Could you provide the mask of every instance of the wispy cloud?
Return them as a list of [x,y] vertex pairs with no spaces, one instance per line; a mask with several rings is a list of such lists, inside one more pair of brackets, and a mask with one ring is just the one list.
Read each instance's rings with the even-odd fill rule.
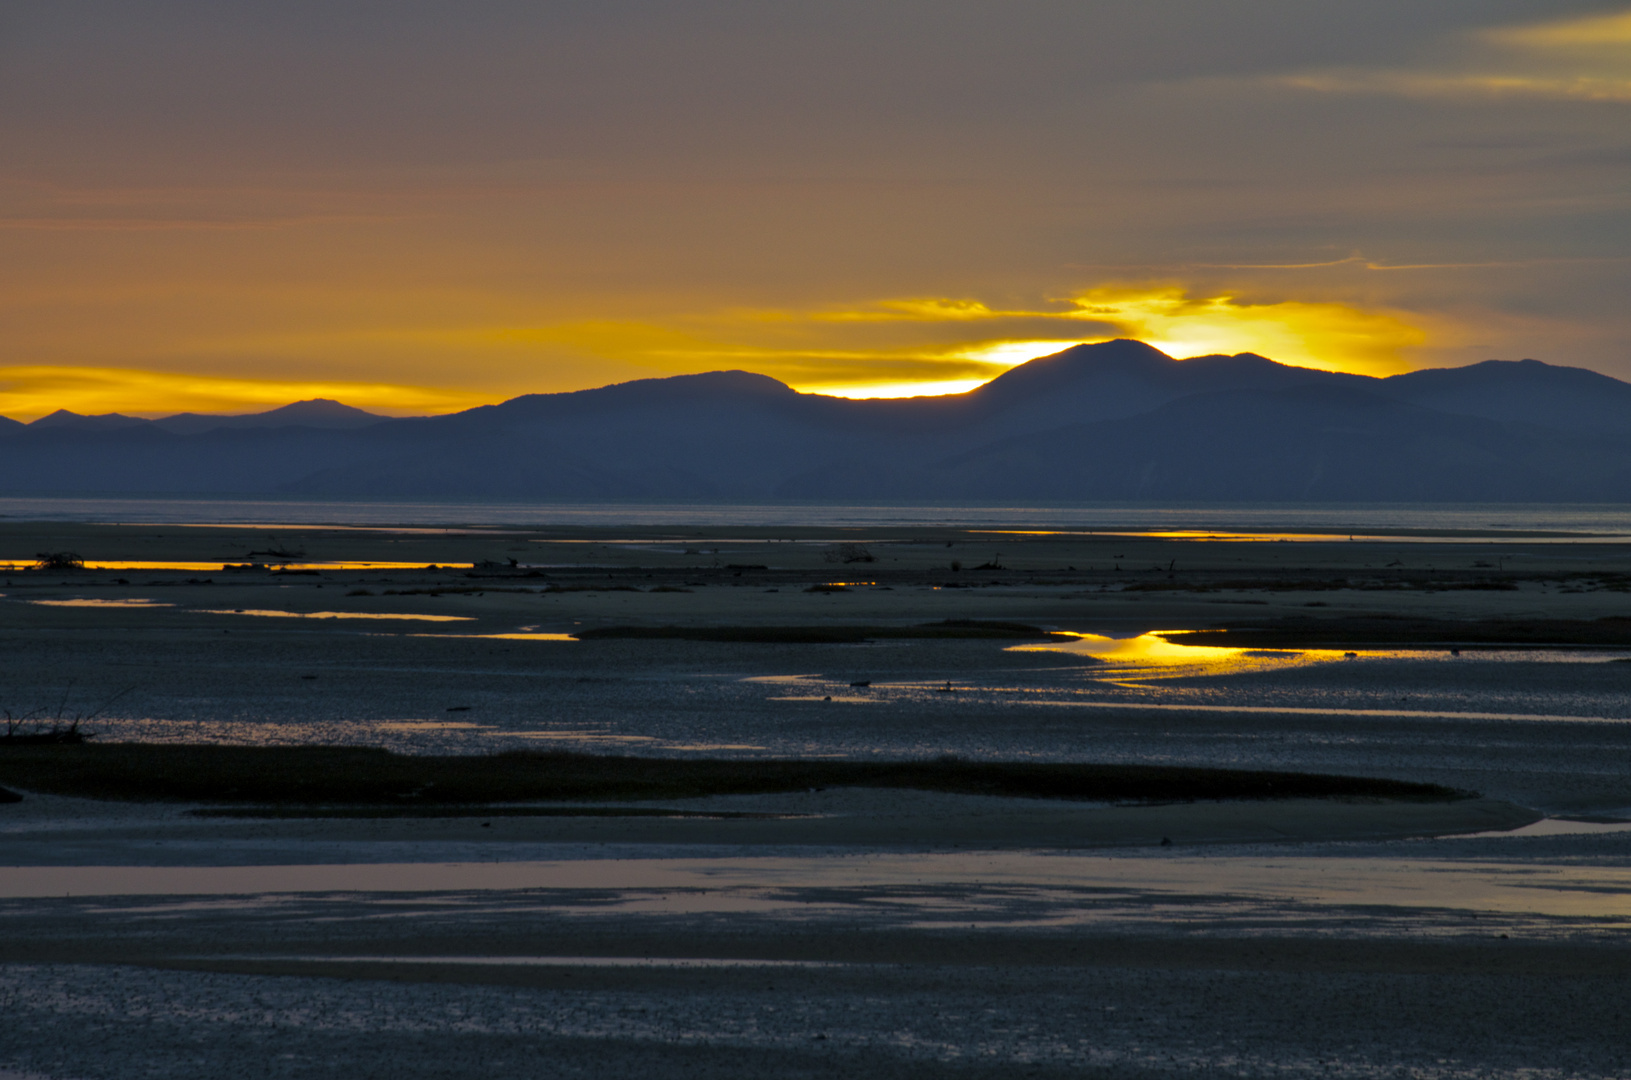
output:
[[1466,101],[1516,99],[1612,103],[1631,103],[1631,11],[1612,14],[1483,29],[1465,34],[1454,58],[1407,69],[1371,69],[1348,67],[1289,73],[1270,77],[1270,84],[1296,90],[1333,94],[1369,94]]
[[1566,76],[1474,73],[1460,74],[1348,70],[1277,76],[1270,82],[1291,89],[1337,94],[1378,94],[1417,98],[1472,99],[1526,98],[1594,102],[1631,102],[1631,78],[1578,75]]

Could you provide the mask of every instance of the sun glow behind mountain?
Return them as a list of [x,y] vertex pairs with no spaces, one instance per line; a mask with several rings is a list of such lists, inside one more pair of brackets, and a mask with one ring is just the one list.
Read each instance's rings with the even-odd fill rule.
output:
[[106,3],[87,19],[60,5],[36,5],[9,24],[0,125],[9,164],[0,182],[0,413],[252,411],[301,398],[334,397],[380,413],[439,413],[520,396],[725,368],[762,372],[801,390],[865,398],[954,393],[1072,344],[1136,337],[1176,357],[1249,351],[1300,366],[1377,374],[1525,356],[1631,376],[1622,152],[1631,88],[1631,1],[1557,0],[1510,5],[1401,5],[1382,20],[1362,5],[1046,4],[1025,10],[893,0],[839,19],[798,6],[698,2],[655,19],[618,18],[592,5],[489,5],[404,16],[385,34],[368,6],[346,3],[195,17]]
[[[978,369],[956,378],[928,378],[839,383],[789,380],[797,389],[850,398],[901,397],[965,392],[1021,363],[1080,344],[1123,338],[1141,340],[1174,357],[1252,352],[1296,366],[1371,375],[1389,375],[1412,369],[1408,353],[1427,343],[1431,334],[1404,314],[1383,310],[1368,310],[1349,304],[1289,299],[1253,301],[1229,295],[1193,296],[1180,285],[1106,286],[1083,292],[1049,310],[999,310],[974,301],[921,300],[884,303],[871,310],[823,316],[838,322],[915,321],[927,324],[991,324],[1050,321],[1063,330],[1070,324],[1104,327],[1108,332],[1071,337],[983,340],[921,355],[919,360]],[[890,355],[876,358],[880,367],[888,367]]]
[[[1400,312],[1318,300],[1195,293],[1176,283],[1102,285],[1035,305],[1003,307],[971,299],[917,298],[814,311],[738,311],[670,320],[668,324],[612,320],[541,327],[482,327],[397,334],[394,342],[403,350],[495,359],[519,346],[573,349],[589,363],[633,378],[740,368],[771,376],[801,391],[853,398],[893,398],[964,393],[1026,361],[1080,344],[1123,338],[1140,339],[1175,357],[1253,352],[1296,366],[1378,375],[1410,370],[1409,353],[1430,340],[1429,331]],[[446,412],[553,388],[528,382],[524,374],[492,388],[359,381],[259,378],[122,368],[35,365],[0,368],[0,414],[26,420],[63,408],[78,412],[155,416],[184,411],[253,411],[311,397],[335,397],[357,407],[394,414]],[[584,389],[618,379],[613,377],[563,389]],[[258,346],[268,352],[278,347],[270,338]],[[336,333],[333,348],[344,347],[343,333]]]

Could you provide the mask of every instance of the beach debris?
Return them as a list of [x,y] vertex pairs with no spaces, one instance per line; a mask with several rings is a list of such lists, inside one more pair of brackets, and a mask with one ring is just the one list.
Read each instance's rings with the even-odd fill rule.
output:
[[[43,728],[42,714],[46,712],[46,708],[36,709],[15,717],[9,709],[3,710],[4,732],[0,734],[0,745],[12,746],[75,745],[85,743],[92,735],[81,730],[81,724],[92,720],[133,690],[135,685],[125,687],[88,712],[77,712],[70,718],[65,717],[69,695],[73,688],[71,682],[58,704],[49,728]],[[24,730],[24,724],[35,724],[35,729],[31,731]]]
[[445,712],[462,712],[471,711],[471,706],[465,705],[447,707]]
[[36,559],[35,568],[39,570],[55,571],[78,570],[84,569],[84,560],[76,553],[69,551],[36,553]]
[[1163,836],[1159,846],[1168,847],[1173,846],[1173,842],[1170,837]]
[[252,560],[261,556],[276,560],[295,560],[307,557],[307,553],[304,549],[291,550],[279,547],[275,547],[262,550],[248,552],[247,557]]
[[844,543],[831,546],[823,551],[823,559],[830,563],[870,563],[878,561],[876,556],[865,546],[852,543]]
[[871,683],[870,680],[860,680],[858,681],[852,681],[849,685],[852,687],[870,687]]

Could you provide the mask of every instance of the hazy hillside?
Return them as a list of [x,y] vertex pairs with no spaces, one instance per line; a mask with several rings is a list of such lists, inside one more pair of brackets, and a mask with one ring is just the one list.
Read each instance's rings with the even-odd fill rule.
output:
[[647,380],[573,393],[531,395],[449,416],[388,420],[330,401],[305,402],[249,417],[176,416],[157,421],[55,414],[29,425],[0,425],[0,463],[9,493],[293,494],[334,497],[468,497],[541,499],[1074,501],[1100,499],[1618,501],[1631,499],[1631,386],[1598,374],[1529,361],[1485,364],[1377,379],[1291,367],[1251,354],[1175,360],[1140,342],[1120,341],[1078,347],[1030,362],[967,394],[891,401],[858,401],[801,394],[766,376],[736,371]]

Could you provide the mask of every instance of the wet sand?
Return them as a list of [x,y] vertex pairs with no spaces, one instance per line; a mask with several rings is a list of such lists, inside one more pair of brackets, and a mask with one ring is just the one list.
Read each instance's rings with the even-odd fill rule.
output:
[[[0,819],[0,851],[12,867],[117,865],[134,852],[144,865],[222,865],[308,861],[313,848],[323,851],[322,861],[381,862],[379,853],[416,849],[426,860],[516,858],[506,852],[518,846],[729,847],[764,850],[812,848],[835,850],[1072,850],[1108,848],[1402,839],[1516,829],[1542,819],[1536,811],[1498,800],[1476,799],[1445,803],[1322,799],[1195,803],[1151,806],[1107,806],[1042,800],[835,789],[802,796],[753,796],[616,804],[612,813],[632,807],[689,812],[759,813],[786,816],[747,818],[593,816],[593,806],[567,804],[571,817],[505,816],[502,806],[474,816],[373,819],[326,817],[291,819],[198,818],[193,807],[152,807],[131,815],[112,813],[88,800],[34,796]],[[23,893],[20,872],[0,882],[0,896],[53,895],[53,889]]]
[[[53,1077],[378,1076],[1625,1076],[1628,832],[1521,835],[1541,813],[1617,817],[1631,804],[1631,669],[1614,649],[1450,657],[1448,649],[1252,657],[1234,651],[1175,664],[965,641],[813,646],[561,640],[579,627],[614,625],[828,625],[998,619],[1120,639],[1259,617],[1401,614],[1419,618],[1592,620],[1631,613],[1621,585],[1631,551],[1617,544],[1179,541],[1120,537],[1014,537],[953,530],[512,531],[481,534],[4,524],[0,562],[64,548],[107,561],[241,564],[252,550],[304,551],[303,559],[462,567],[319,570],[314,574],[138,567],[0,576],[0,675],[13,712],[81,713],[134,686],[88,725],[120,738],[378,744],[448,753],[545,746],[658,754],[926,756],[1161,762],[1342,772],[1471,787],[1486,799],[1453,804],[1250,803],[1111,808],[843,790],[685,805],[806,815],[777,820],[535,818],[269,821],[190,818],[181,807],[28,798],[0,809],[1,1064]],[[837,543],[864,543],[877,563],[827,562]]]

